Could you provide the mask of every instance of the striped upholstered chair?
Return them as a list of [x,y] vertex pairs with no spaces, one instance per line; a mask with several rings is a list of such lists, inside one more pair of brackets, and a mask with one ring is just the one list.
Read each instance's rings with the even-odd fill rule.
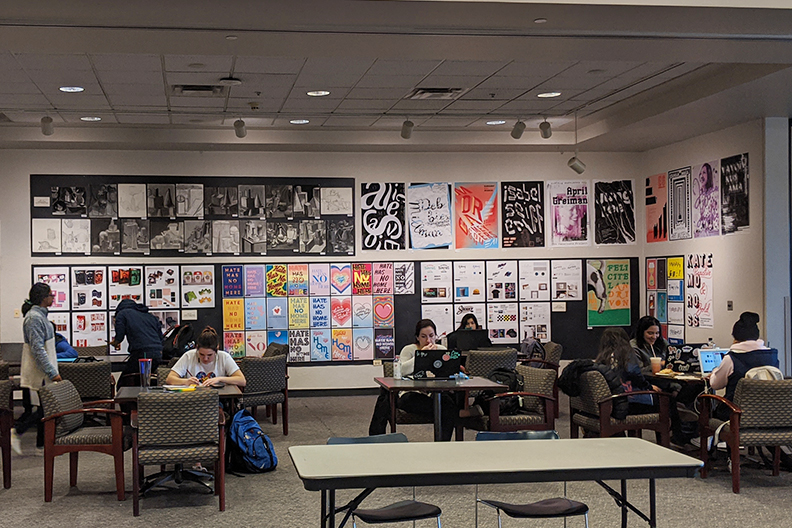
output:
[[3,485],[6,490],[11,487],[11,453],[10,436],[13,423],[13,409],[12,394],[13,386],[12,381],[5,379],[0,379],[0,451],[2,451],[3,479]]
[[288,387],[287,356],[282,354],[277,356],[265,357],[245,357],[240,364],[240,368],[246,379],[246,383],[241,401],[243,407],[252,407],[251,414],[256,418],[256,407],[261,406],[266,406],[271,414],[273,424],[277,424],[277,404],[281,404],[283,427],[283,434],[288,436]]
[[[701,471],[702,478],[706,478],[708,469],[708,459],[707,438],[714,435],[722,424],[717,441],[726,441],[730,451],[732,481],[733,493],[740,493],[740,446],[752,447],[767,446],[774,446],[773,476],[778,476],[780,463],[780,445],[792,445],[792,380],[765,380],[744,378],[738,382],[733,403],[720,396],[705,394],[699,395],[700,411],[699,421],[701,438],[700,454],[704,465]],[[727,406],[730,412],[730,418],[727,423],[711,417],[712,401]]]
[[84,363],[63,363],[59,364],[59,373],[63,379],[71,381],[83,401],[108,400],[114,398],[115,383],[112,374],[112,364],[107,361],[93,361]]
[[4,361],[0,360],[0,380],[5,380],[9,379],[10,372],[10,368],[8,363]]

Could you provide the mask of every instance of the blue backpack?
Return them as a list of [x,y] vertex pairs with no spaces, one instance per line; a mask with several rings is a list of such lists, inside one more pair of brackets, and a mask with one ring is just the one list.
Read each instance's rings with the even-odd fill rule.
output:
[[278,462],[272,442],[252,416],[245,408],[235,414],[230,425],[230,457],[229,470],[234,471],[241,471],[251,473],[267,472],[275,469]]

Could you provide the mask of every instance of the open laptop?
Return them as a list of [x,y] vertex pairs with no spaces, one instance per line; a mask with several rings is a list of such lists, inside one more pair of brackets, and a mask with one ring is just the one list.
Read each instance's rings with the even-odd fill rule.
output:
[[461,364],[461,355],[458,351],[446,350],[416,350],[414,358],[414,366],[412,378],[417,379],[431,379],[446,380],[459,373]]
[[702,376],[708,375],[721,364],[723,356],[729,350],[709,349],[699,349],[699,359]]
[[464,351],[475,350],[492,346],[491,340],[488,336],[488,331],[485,329],[478,329],[474,330],[457,330],[447,335],[448,350]]

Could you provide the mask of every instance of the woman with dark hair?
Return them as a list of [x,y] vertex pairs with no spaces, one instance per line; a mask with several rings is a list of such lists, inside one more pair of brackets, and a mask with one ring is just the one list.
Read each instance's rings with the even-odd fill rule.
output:
[[190,385],[213,386],[221,383],[245,387],[246,379],[231,355],[223,350],[219,350],[219,337],[216,330],[207,325],[196,340],[196,348],[185,353],[172,368],[166,380],[167,385]]
[[665,365],[667,358],[667,350],[668,346],[661,334],[660,325],[659,321],[655,317],[649,316],[644,316],[639,319],[636,325],[635,336],[630,342],[637,356],[641,369],[644,374],[651,374],[651,357],[660,357],[662,365]]
[[[24,389],[36,391],[44,385],[62,380],[58,371],[54,327],[48,319],[48,308],[53,304],[54,294],[46,283],[36,283],[30,289],[28,298],[24,301],[21,310],[24,315],[23,328],[24,341],[21,360],[20,375],[20,386]],[[38,425],[37,446],[43,447],[43,427],[40,427],[43,410],[40,404],[37,409],[20,418],[16,425],[16,430],[11,432],[11,447],[18,454],[22,454],[20,436],[34,425]]]
[[[641,372],[640,365],[630,344],[627,333],[620,327],[610,327],[605,330],[601,336],[598,353],[595,362],[609,367],[619,375],[626,392],[650,390],[659,390],[648,382]],[[656,405],[652,395],[629,396],[630,414],[644,414],[656,411]]]
[[476,317],[473,313],[469,313],[464,315],[457,330],[473,330],[480,329],[480,327]]

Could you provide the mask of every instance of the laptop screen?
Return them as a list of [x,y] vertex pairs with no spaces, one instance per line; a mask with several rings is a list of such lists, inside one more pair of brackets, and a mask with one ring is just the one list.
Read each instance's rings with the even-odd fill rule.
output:
[[722,358],[724,353],[729,351],[707,349],[699,349],[699,357],[702,374],[709,374],[721,364]]

